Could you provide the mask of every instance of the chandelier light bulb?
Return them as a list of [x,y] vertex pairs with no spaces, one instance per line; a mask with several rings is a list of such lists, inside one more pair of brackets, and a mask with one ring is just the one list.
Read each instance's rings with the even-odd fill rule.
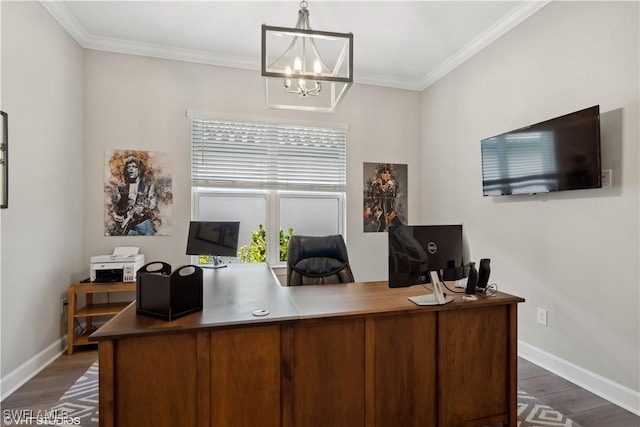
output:
[[[287,76],[291,76],[292,72],[291,68],[288,64],[285,68],[285,75]],[[289,79],[285,79],[284,82],[284,87],[288,90],[291,85],[291,80]]]
[[296,73],[300,73],[302,70],[302,63],[299,57],[296,57],[294,61],[294,70]]
[[319,59],[316,59],[314,62],[314,71],[315,75],[320,75],[322,71],[321,65]]

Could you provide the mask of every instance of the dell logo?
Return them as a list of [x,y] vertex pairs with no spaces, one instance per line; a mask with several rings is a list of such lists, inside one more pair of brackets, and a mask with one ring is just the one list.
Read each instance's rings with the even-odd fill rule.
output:
[[433,242],[428,242],[427,247],[428,252],[431,254],[435,254],[437,251],[437,245]]

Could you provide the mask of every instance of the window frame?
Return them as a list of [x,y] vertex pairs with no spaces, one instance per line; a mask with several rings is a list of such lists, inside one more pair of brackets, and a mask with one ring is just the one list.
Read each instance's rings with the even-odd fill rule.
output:
[[276,190],[259,190],[199,187],[192,187],[192,212],[191,216],[193,221],[201,220],[198,216],[202,197],[248,197],[263,198],[266,204],[264,225],[267,237],[266,260],[272,267],[281,267],[286,266],[286,262],[279,260],[280,201],[287,198],[328,199],[338,201],[338,234],[345,235],[346,214],[345,210],[346,202],[346,192],[311,192]]
[[[190,140],[191,152],[190,160],[191,166],[191,191],[192,199],[191,214],[192,220],[199,220],[200,198],[205,197],[256,197],[265,199],[266,208],[264,225],[267,237],[267,262],[273,267],[281,267],[287,264],[279,260],[279,240],[280,208],[281,200],[288,198],[337,199],[338,205],[338,215],[337,219],[338,233],[344,236],[346,224],[346,153],[347,135],[349,128],[348,124],[336,123],[310,122],[287,120],[276,120],[262,117],[236,116],[212,112],[193,110],[187,110],[187,115],[190,119],[191,142]],[[327,131],[344,131],[341,162],[344,168],[340,172],[344,180],[339,186],[332,189],[325,186],[310,185],[290,188],[287,184],[272,187],[260,185],[232,184],[228,182],[215,182],[202,186],[194,183],[193,159],[194,135],[194,119],[201,120],[228,121],[247,124],[271,126],[287,128],[317,128],[322,135]]]

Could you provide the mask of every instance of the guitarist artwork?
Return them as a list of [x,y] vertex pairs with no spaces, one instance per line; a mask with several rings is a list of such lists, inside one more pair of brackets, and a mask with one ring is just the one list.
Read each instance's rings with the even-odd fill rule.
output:
[[[128,155],[117,158],[112,158],[111,163],[117,163],[119,167],[118,180],[108,185],[108,214],[105,231],[105,235],[130,236],[147,236],[159,234],[157,229],[161,222],[161,217],[159,213],[159,204],[163,199],[163,194],[164,185],[157,186],[163,182],[154,180],[152,164],[147,156]],[[147,152],[135,152],[125,154],[138,154]]]

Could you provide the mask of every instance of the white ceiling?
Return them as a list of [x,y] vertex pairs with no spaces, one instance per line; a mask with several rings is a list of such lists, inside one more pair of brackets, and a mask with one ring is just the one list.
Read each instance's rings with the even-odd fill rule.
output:
[[[339,1],[308,0],[311,27],[316,30],[354,33],[354,81],[361,83],[415,90],[422,90],[547,4],[548,0],[531,1]],[[262,24],[289,27],[295,27],[300,1],[50,1],[40,0],[43,5],[84,48],[188,61],[255,70],[260,70],[260,32]]]

